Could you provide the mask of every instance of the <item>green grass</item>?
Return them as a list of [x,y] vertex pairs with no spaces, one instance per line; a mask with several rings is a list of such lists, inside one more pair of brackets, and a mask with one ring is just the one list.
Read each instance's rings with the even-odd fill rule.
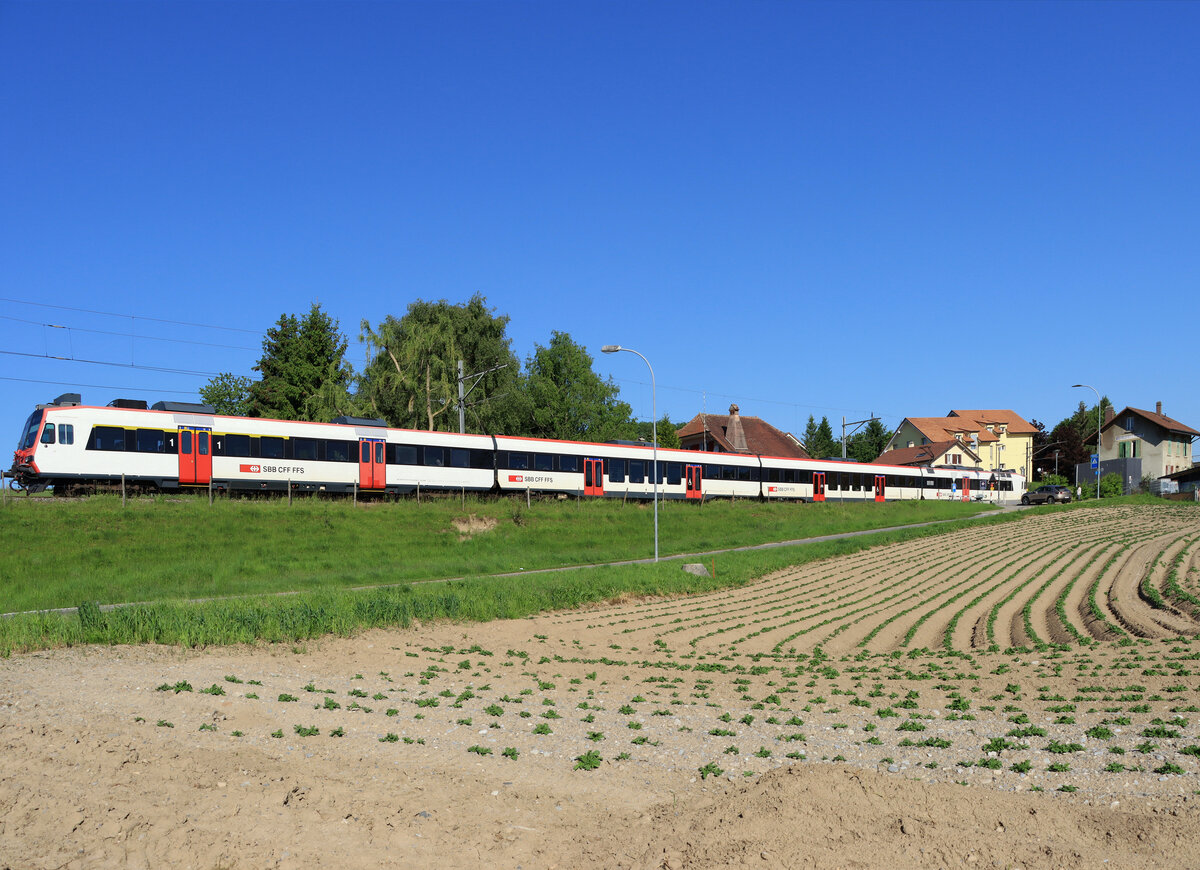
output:
[[[0,549],[0,575],[5,581],[4,610],[12,612],[77,606],[82,600],[104,604],[331,589],[488,574],[653,557],[651,509],[613,500],[535,502],[532,508],[504,499],[468,499],[465,510],[457,498],[353,505],[345,500],[240,500],[220,500],[210,507],[205,499],[186,496],[137,500],[123,510],[119,497],[101,496],[77,502],[12,502],[0,515],[0,537],[23,545]],[[924,502],[804,505],[742,501],[699,504],[660,503],[660,548],[664,556],[974,515],[989,509],[979,504]],[[452,522],[469,514],[497,521],[493,529],[463,540]]]
[[[0,528],[38,545],[0,550],[0,576],[24,578],[6,586],[6,608],[74,604],[96,594],[103,601],[149,601],[103,613],[91,606],[78,614],[34,613],[0,620],[0,655],[62,645],[154,642],[186,645],[300,641],[328,634],[346,636],[364,628],[409,625],[413,619],[473,621],[521,617],[631,595],[681,595],[741,585],[778,569],[887,543],[946,533],[968,524],[968,520],[803,545],[725,553],[716,557],[717,578],[699,578],[681,571],[678,561],[548,572],[521,578],[477,576],[484,572],[557,563],[639,556],[624,545],[649,529],[649,512],[637,506],[595,502],[540,503],[524,513],[524,526],[509,523],[470,541],[460,541],[449,520],[463,514],[456,502],[380,504],[366,509],[343,502],[305,501],[288,508],[286,502],[148,502],[126,511],[104,497],[80,503],[48,503],[0,511]],[[663,506],[663,553],[755,544],[764,540],[818,536],[881,523],[904,524],[971,515],[978,504],[910,502],[880,505],[785,505],[752,503]],[[202,602],[179,601],[199,594],[298,591],[296,595],[253,595]],[[445,576],[460,571],[473,578],[411,585],[405,578]],[[474,512],[511,510],[505,502],[478,502]],[[32,537],[22,524],[36,519],[45,538]],[[71,517],[82,529],[73,545],[69,533]],[[346,587],[398,583],[352,592]],[[973,522],[1007,522],[1019,514]]]

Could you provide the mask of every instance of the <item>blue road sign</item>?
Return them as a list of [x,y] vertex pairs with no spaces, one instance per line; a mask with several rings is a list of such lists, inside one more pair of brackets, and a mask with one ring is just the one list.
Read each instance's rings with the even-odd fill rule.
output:
[[1099,459],[1098,454],[1091,454],[1090,459],[1090,467],[1093,469],[1098,469]]

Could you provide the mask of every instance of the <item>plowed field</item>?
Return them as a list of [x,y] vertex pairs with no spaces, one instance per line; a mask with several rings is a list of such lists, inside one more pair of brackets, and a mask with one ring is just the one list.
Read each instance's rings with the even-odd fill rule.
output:
[[962,530],[780,572],[741,589],[688,598],[634,601],[507,622],[415,626],[310,644],[199,650],[144,647],[59,650],[0,659],[0,868],[517,867],[1064,867],[1188,865],[1200,851],[1200,642],[1200,509],[1166,504],[1038,511],[1012,523]]

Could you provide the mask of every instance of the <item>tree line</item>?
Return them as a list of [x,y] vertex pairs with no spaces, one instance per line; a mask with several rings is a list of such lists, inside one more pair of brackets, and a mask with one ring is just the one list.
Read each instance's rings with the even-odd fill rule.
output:
[[[285,314],[264,334],[256,379],[223,371],[199,390],[202,399],[220,414],[327,422],[341,415],[383,419],[390,427],[437,431],[458,431],[459,360],[463,362],[465,431],[581,441],[651,440],[652,423],[633,419],[631,406],[620,399],[618,385],[594,372],[592,356],[566,332],[553,331],[546,345],[537,344],[522,366],[507,335],[508,315],[497,315],[478,293],[465,303],[416,300],[399,319],[390,314],[377,324],[362,320],[358,337],[367,347],[367,363],[360,374],[346,360],[348,341],[337,322],[315,303],[305,315]],[[656,426],[660,446],[678,447],[678,426],[665,413]]]

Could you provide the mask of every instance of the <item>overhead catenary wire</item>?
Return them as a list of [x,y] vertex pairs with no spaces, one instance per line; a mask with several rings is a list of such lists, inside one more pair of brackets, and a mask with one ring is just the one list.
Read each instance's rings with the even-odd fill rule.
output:
[[132,387],[108,385],[88,384],[66,381],[41,380],[0,376],[0,380],[7,381],[67,387],[73,387],[110,390],[122,392],[161,393],[168,393],[178,395],[196,395],[198,391],[190,390],[148,389],[144,387]]
[[0,350],[0,354],[36,358],[48,359],[134,369],[164,373],[214,377],[222,373],[216,372],[191,370],[163,367],[140,365],[133,363],[124,363],[59,356],[48,354],[42,354],[5,350]]
[[0,302],[4,302],[98,315],[140,320],[199,328],[221,330],[257,335],[262,335],[264,331],[218,325],[158,318],[143,315],[111,312],[25,300],[0,297]]
[[194,345],[224,349],[233,349],[254,351],[259,349],[253,347],[245,346],[238,346],[184,339],[153,336],[131,333],[109,331],[59,324],[47,323],[19,318],[8,315],[0,315],[0,319],[47,328],[62,329],[71,332],[80,332],[153,341]]

